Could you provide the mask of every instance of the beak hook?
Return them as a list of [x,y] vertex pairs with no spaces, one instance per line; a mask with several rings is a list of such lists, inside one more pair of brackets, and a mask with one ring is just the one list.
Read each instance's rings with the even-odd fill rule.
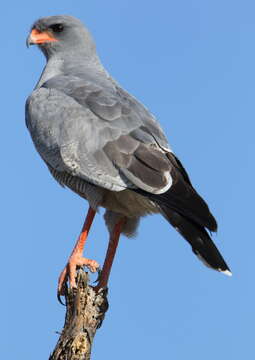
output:
[[32,43],[31,42],[30,33],[26,39],[26,47],[29,48],[29,47]]

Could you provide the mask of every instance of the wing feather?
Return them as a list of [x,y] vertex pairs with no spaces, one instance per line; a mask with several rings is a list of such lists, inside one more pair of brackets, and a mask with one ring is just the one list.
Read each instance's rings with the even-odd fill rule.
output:
[[162,131],[152,115],[143,106],[117,86],[106,88],[86,80],[68,76],[58,76],[44,83],[41,88],[33,92],[27,103],[27,124],[37,149],[47,164],[59,171],[64,171],[76,176],[83,178],[92,183],[111,190],[118,191],[128,187],[141,189],[156,194],[166,191],[172,185],[171,170],[171,163],[167,158],[167,152],[161,148],[167,144]]

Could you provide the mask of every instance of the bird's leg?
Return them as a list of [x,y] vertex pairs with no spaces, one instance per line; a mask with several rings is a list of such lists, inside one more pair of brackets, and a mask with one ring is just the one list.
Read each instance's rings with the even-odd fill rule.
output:
[[91,260],[86,258],[82,256],[85,243],[91,226],[96,212],[90,206],[82,229],[82,230],[69,259],[67,264],[64,269],[61,273],[59,277],[58,284],[58,294],[63,295],[64,290],[64,286],[68,278],[69,278],[70,287],[72,288],[76,287],[75,277],[76,275],[76,266],[87,266],[91,272],[96,272],[99,267],[99,265],[95,260]]
[[98,281],[98,285],[94,287],[95,291],[97,291],[107,286],[112,266],[116,252],[117,247],[119,242],[120,234],[123,226],[126,220],[126,218],[122,218],[117,224],[116,223],[112,232],[111,232],[107,251],[103,267],[101,272],[100,273]]

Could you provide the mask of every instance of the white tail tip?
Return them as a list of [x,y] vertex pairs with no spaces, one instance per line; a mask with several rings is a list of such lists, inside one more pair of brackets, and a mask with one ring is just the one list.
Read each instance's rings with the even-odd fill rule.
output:
[[220,269],[218,270],[228,276],[232,276],[232,275],[231,271],[227,270],[223,271]]

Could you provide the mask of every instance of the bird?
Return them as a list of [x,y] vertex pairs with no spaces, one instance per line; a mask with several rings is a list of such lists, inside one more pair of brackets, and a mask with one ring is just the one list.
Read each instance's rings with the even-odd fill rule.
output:
[[[129,238],[136,234],[140,219],[146,215],[161,214],[180,234],[190,245],[194,253],[206,266],[230,276],[231,271],[211,238],[211,233],[217,231],[217,223],[207,204],[194,188],[184,167],[172,150],[159,123],[152,113],[140,102],[120,86],[110,75],[102,64],[97,54],[95,43],[89,31],[78,18],[67,15],[58,15],[41,18],[33,24],[27,38],[27,45],[37,45],[46,58],[46,64],[37,84],[26,102],[25,111],[26,124],[36,149],[47,166],[51,174],[61,186],[68,188],[88,201],[89,207],[83,227],[67,263],[59,277],[58,284],[58,294],[63,296],[65,287],[68,281],[71,288],[76,287],[75,277],[77,267],[85,266],[92,272],[100,271],[98,283],[94,288],[98,290],[107,287],[112,266],[121,233]],[[103,267],[100,269],[98,262],[83,256],[84,246],[97,210],[101,207],[105,209],[104,218],[109,234],[109,242]]]

